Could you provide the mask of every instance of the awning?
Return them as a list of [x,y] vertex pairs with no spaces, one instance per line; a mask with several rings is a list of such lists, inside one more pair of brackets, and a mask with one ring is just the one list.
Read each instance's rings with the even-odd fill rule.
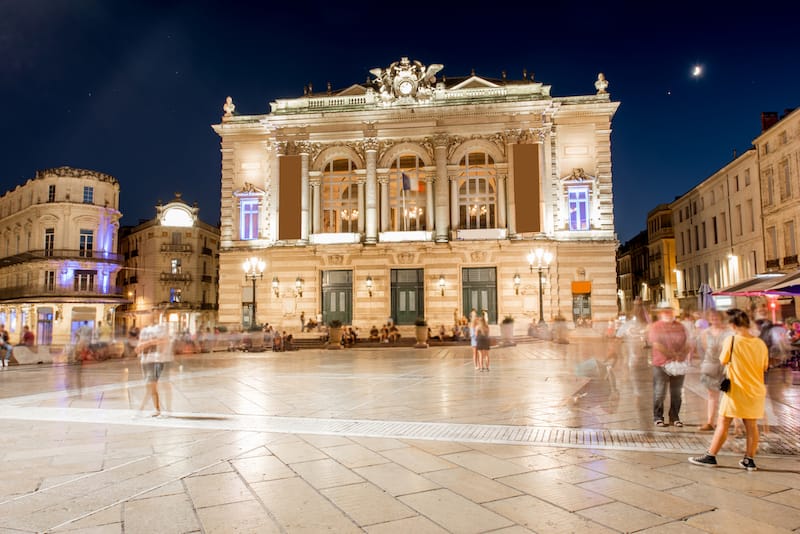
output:
[[713,293],[713,295],[750,296],[764,296],[770,294],[769,292],[773,287],[782,282],[787,278],[787,273],[768,273],[758,275],[746,281],[722,289]]
[[780,279],[765,292],[768,294],[776,295],[793,296],[800,295],[800,270],[793,272]]
[[576,295],[583,294],[591,294],[592,285],[592,281],[573,281],[571,285],[572,293]]

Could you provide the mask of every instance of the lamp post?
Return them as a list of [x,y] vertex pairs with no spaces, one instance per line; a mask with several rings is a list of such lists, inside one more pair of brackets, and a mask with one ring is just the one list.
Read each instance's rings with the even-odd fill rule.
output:
[[265,269],[265,262],[255,257],[245,260],[242,266],[244,271],[245,280],[250,280],[252,283],[252,314],[250,324],[251,327],[255,325],[257,304],[256,297],[256,281],[263,278],[263,273]]
[[553,254],[540,248],[536,249],[531,251],[527,257],[531,274],[534,270],[538,271],[539,289],[539,320],[538,324],[541,326],[545,325],[545,321],[543,317],[543,273],[548,270],[553,259]]

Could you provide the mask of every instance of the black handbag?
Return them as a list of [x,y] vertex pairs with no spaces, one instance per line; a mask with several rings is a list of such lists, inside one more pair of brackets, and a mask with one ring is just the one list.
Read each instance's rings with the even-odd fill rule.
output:
[[[729,392],[731,385],[730,377],[724,376],[719,386],[720,391],[725,392]],[[728,365],[732,362],[733,352],[733,347],[735,339],[735,334],[732,338],[730,353],[730,359]],[[727,368],[726,373],[727,375]]]

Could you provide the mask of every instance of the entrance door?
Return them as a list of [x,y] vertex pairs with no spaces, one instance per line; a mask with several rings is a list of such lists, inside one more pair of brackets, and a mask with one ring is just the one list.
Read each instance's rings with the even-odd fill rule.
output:
[[350,324],[352,320],[352,271],[346,270],[340,271],[322,271],[322,316],[323,323],[328,324],[334,320],[339,320],[343,324]]
[[424,269],[392,269],[391,274],[391,316],[398,325],[413,325],[416,319],[424,317]]
[[591,298],[590,294],[573,294],[573,320],[578,324],[582,324],[587,321],[591,320]]
[[37,325],[36,342],[41,345],[48,345],[52,344],[53,318],[53,312],[52,308],[46,307],[42,307],[37,309]]
[[491,324],[497,324],[497,299],[496,276],[496,269],[492,267],[484,268],[464,268],[462,272],[462,299],[464,315],[469,316],[470,310],[475,309],[478,314],[482,314],[485,309],[488,315],[488,322]]

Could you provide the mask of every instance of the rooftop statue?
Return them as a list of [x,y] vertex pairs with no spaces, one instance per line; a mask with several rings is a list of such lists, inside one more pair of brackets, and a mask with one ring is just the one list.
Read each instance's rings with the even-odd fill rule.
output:
[[609,83],[602,72],[598,74],[598,77],[594,84],[598,94],[607,94],[607,88]]
[[368,71],[377,78],[372,82],[378,86],[382,101],[388,103],[399,98],[429,98],[436,79],[435,75],[444,67],[440,64],[433,64],[427,67],[417,60],[411,61],[406,57],[402,57],[400,61],[394,62],[387,69],[375,68]]

